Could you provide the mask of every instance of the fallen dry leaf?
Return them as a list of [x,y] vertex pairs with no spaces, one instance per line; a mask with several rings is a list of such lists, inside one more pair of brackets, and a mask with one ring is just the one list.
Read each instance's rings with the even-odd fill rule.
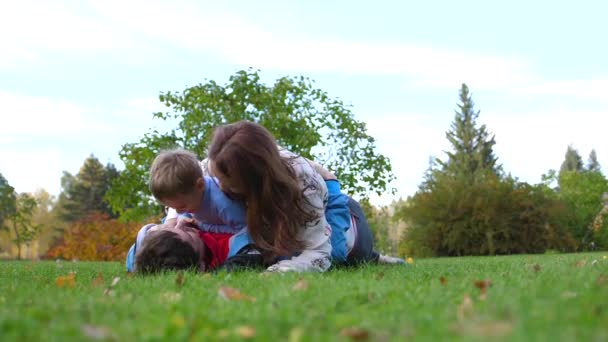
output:
[[575,263],[575,267],[579,267],[577,268],[584,267],[586,265],[587,261],[586,259],[582,259],[584,260],[580,260]]
[[562,298],[567,298],[565,299],[573,298],[577,297],[577,293],[575,292],[569,291],[565,291],[567,292],[563,292],[561,295]]
[[597,280],[597,284],[599,285],[603,285],[607,283],[608,281],[608,276],[606,275],[600,275]]
[[492,286],[492,284],[491,280],[487,279],[483,280],[478,280],[474,282],[474,286],[480,289],[480,294],[479,299],[484,301],[487,297],[487,289]]
[[184,285],[185,281],[184,271],[179,271],[177,275],[175,281],[176,285],[180,287]]
[[104,281],[104,277],[102,273],[98,273],[98,274],[94,280],[92,282],[92,286],[94,287],[98,287],[104,284],[105,280]]
[[170,303],[174,303],[179,301],[182,299],[182,295],[180,293],[172,292],[167,292],[162,294],[161,295],[161,299],[165,302]]
[[296,328],[291,329],[288,340],[290,342],[299,342],[301,341],[304,334],[304,329],[300,327],[296,327]]
[[538,273],[539,272],[541,271],[541,266],[539,264],[535,264],[533,267],[533,270]]
[[246,301],[255,302],[256,298],[246,295],[242,293],[238,290],[234,288],[223,286],[219,288],[219,295],[223,298],[227,300]]
[[451,330],[459,334],[472,335],[480,337],[489,337],[498,338],[507,336],[511,334],[513,330],[513,323],[506,321],[491,321],[487,322],[469,322],[465,324],[458,324],[451,327]]
[[75,274],[74,272],[70,272],[67,276],[60,276],[56,278],[56,285],[61,288],[66,287],[72,288],[75,287]]
[[109,287],[104,290],[104,295],[106,295],[110,296],[114,295],[114,291],[113,290],[120,280],[120,277],[115,277]]
[[344,328],[340,333],[342,336],[347,337],[355,341],[363,341],[368,339],[369,337],[369,332],[366,330],[361,328],[355,327],[351,327],[349,328]]
[[443,285],[446,286],[448,282],[447,278],[445,276],[441,276],[440,278],[440,282],[442,286]]
[[170,320],[171,324],[179,329],[183,328],[186,324],[186,320],[185,319],[181,314],[177,313],[172,316]]
[[105,327],[99,326],[88,325],[84,325],[83,324],[82,329],[83,334],[89,338],[99,340],[105,340],[109,338],[111,333],[109,329]]
[[459,321],[463,321],[467,318],[471,317],[473,313],[473,303],[469,295],[465,294],[463,298],[463,301],[461,305],[459,305],[457,313]]
[[236,331],[239,336],[243,338],[252,338],[256,336],[256,329],[250,326],[241,326],[236,328]]
[[309,286],[308,282],[305,279],[301,278],[300,278],[298,282],[291,288],[296,291],[307,290]]
[[380,280],[384,278],[385,275],[384,272],[380,272],[376,273],[374,277],[376,280]]

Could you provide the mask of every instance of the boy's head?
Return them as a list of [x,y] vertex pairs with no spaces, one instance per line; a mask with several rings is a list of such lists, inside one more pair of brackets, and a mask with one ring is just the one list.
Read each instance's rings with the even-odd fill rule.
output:
[[137,252],[135,260],[135,268],[136,272],[146,274],[169,270],[195,269],[203,272],[206,268],[205,256],[207,252],[205,244],[199,237],[198,229],[191,227],[183,227],[179,228],[160,225],[150,229]]
[[152,164],[150,171],[150,190],[155,197],[166,206],[176,209],[178,213],[185,212],[196,212],[200,204],[204,187],[204,183],[202,170],[196,155],[186,150],[179,149],[162,152],[157,156]]

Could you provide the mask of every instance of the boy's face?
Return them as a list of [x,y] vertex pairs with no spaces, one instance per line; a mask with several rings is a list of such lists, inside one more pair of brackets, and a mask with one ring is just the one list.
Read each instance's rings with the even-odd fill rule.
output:
[[202,196],[204,189],[204,182],[202,178],[199,178],[196,183],[194,189],[190,193],[182,194],[177,194],[171,197],[162,199],[159,201],[166,206],[173,208],[179,213],[195,213],[199,208],[202,200]]

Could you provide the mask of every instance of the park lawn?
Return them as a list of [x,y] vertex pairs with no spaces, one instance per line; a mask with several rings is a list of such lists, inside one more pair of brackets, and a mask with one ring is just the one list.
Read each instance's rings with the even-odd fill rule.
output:
[[152,277],[127,276],[122,263],[100,262],[0,262],[0,341],[139,340],[220,340],[301,341],[480,340],[498,339],[522,341],[608,341],[608,252],[599,253],[446,258],[417,260],[406,266],[368,266],[356,269],[337,269],[324,274],[261,274],[253,272],[208,274],[170,273]]

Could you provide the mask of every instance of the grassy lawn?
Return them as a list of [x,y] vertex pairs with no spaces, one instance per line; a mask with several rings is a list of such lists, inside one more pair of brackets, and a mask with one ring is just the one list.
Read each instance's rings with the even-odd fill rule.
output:
[[[429,340],[478,340],[499,339],[523,341],[608,341],[608,252],[600,253],[558,255],[532,255],[497,257],[471,257],[415,260],[413,265],[394,267],[369,266],[358,269],[337,269],[324,274],[282,274],[262,275],[251,272],[206,275],[170,273],[155,277],[129,277],[120,263],[56,262],[0,262],[0,340],[48,341],[85,340],[231,340],[246,339],[271,341],[368,340],[372,341]],[[111,287],[116,276],[121,278]]]

